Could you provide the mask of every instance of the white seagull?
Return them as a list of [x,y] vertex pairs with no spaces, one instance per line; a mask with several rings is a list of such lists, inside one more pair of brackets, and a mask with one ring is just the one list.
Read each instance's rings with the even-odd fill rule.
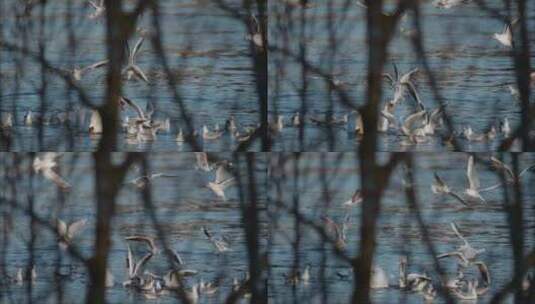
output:
[[227,168],[228,164],[222,163],[217,168],[215,177],[215,181],[207,183],[207,187],[210,189],[219,197],[225,201],[226,199],[225,193],[225,189],[235,184],[235,178],[229,173]]
[[80,232],[85,226],[87,222],[87,219],[81,219],[73,222],[67,225],[64,221],[58,218],[56,221],[56,225],[58,237],[58,242],[61,249],[65,250],[71,243],[76,234]]
[[458,250],[438,255],[436,258],[441,259],[446,257],[455,256],[459,259],[460,263],[458,263],[464,267],[466,267],[477,262],[476,260],[477,256],[485,251],[485,249],[477,249],[473,248],[470,244],[460,233],[455,223],[451,222],[450,224],[452,229],[458,238],[465,243],[456,249]]
[[62,155],[57,153],[51,152],[47,152],[49,153],[45,153],[40,157],[36,157],[33,162],[33,168],[36,173],[41,173],[46,178],[53,182],[64,191],[70,189],[71,185],[60,176],[57,171],[58,166],[57,159]]
[[451,190],[447,184],[443,181],[439,175],[435,172],[434,175],[434,181],[431,186],[431,189],[434,194],[444,194],[452,196],[454,198],[464,205],[468,207],[470,207],[470,205],[462,198],[457,194]]
[[360,204],[363,200],[362,194],[360,190],[361,189],[356,189],[350,200],[344,202],[343,205],[346,206],[352,206]]

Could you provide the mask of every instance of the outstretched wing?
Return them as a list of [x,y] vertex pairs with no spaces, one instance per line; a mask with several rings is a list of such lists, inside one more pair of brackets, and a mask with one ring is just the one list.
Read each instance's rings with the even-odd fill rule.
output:
[[210,166],[208,160],[208,156],[206,152],[195,152],[196,160],[197,164],[197,168],[207,172],[210,171]]
[[143,36],[139,38],[135,45],[131,55],[131,60],[134,61],[135,57],[139,51],[144,41],[144,37]]
[[534,168],[535,170],[535,165],[532,165],[524,169],[520,172],[518,176],[520,177],[524,175],[526,173],[533,170]]
[[145,242],[148,246],[150,250],[151,253],[155,253],[157,250],[154,240],[154,238],[146,236],[141,236],[135,235],[137,236],[130,236],[125,238],[126,240],[131,241],[136,241]]
[[122,97],[121,96],[122,100],[123,101],[128,105],[134,109],[137,113],[139,117],[141,120],[145,120],[146,119],[143,111],[134,101],[130,99],[123,96]]
[[424,111],[425,109],[425,107],[412,81],[408,80],[408,81],[404,83],[409,88],[409,92],[411,96],[417,104],[420,109],[420,111]]
[[465,244],[468,244],[467,240],[464,237],[459,231],[457,226],[455,222],[451,222],[450,225],[452,229],[458,238],[462,240]]
[[67,190],[72,186],[53,170],[54,169],[49,168],[49,169],[43,171],[43,175],[48,179],[55,183],[55,184],[63,190]]
[[108,60],[104,60],[100,61],[88,66],[81,69],[81,72],[83,72],[94,69],[106,66],[108,64]]
[[60,219],[57,219],[56,222],[57,231],[60,236],[64,236],[67,235],[67,226],[65,222]]
[[216,174],[215,183],[220,184],[228,181],[229,180],[233,179],[233,177],[228,170],[227,170],[225,165],[221,165],[217,167]]
[[127,269],[127,273],[129,278],[133,278],[133,277],[135,273],[135,263],[132,251],[130,246],[127,242],[127,255],[126,259]]
[[426,113],[425,111],[419,111],[408,116],[405,120],[403,124],[403,128],[402,128],[406,134],[404,135],[410,135],[412,129],[414,124],[417,122],[422,120]]
[[476,190],[480,187],[479,179],[474,163],[474,159],[473,155],[470,155],[469,159],[468,159],[466,175],[468,180],[469,188],[469,189]]
[[138,275],[138,274],[142,268],[150,259],[153,255],[153,253],[151,252],[149,252],[138,261],[134,266],[134,270],[133,274],[134,276]]
[[449,195],[453,197],[458,201],[467,207],[471,207],[466,201],[457,194],[451,191],[447,193],[449,194]]
[[72,238],[84,228],[87,222],[87,219],[83,218],[85,219],[81,219],[72,223],[68,226],[68,231],[67,231],[69,239],[70,238]]
[[147,83],[149,83],[149,81],[147,77],[141,69],[136,65],[132,65],[131,68],[132,70],[135,74],[137,76],[141,79],[145,81]]

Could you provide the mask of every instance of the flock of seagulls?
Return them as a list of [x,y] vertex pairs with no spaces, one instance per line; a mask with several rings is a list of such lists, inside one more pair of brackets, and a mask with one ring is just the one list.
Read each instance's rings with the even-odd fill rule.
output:
[[[498,138],[509,138],[513,132],[509,118],[505,117],[491,125],[479,134],[468,124],[457,130],[453,130],[453,134],[444,131],[444,108],[428,109],[419,95],[414,81],[419,69],[413,69],[404,74],[400,74],[394,62],[394,74],[384,73],[384,78],[393,90],[393,97],[382,106],[378,123],[378,132],[396,135],[402,138],[401,146],[410,146],[429,142],[436,135],[444,145],[450,146],[454,137],[471,142],[478,142],[489,143]],[[340,128],[346,130],[350,138],[355,135],[362,136],[364,132],[362,118],[356,110],[338,117],[330,112],[325,113],[323,117],[304,117],[304,113],[296,112],[288,119],[283,115],[276,115],[269,124],[270,136],[275,137],[283,132],[286,127],[303,127],[305,123],[322,127]],[[502,32],[496,33],[492,36],[498,43],[508,48],[513,48],[513,28],[518,22],[518,18],[505,24]],[[405,117],[400,117],[395,114],[396,106],[404,101],[409,95],[414,102],[412,106],[413,111]],[[438,0],[433,3],[437,7],[448,9],[466,4],[472,1],[462,0]],[[518,89],[510,84],[508,88],[516,101],[520,99]],[[530,72],[531,86],[535,87],[535,72]],[[366,8],[364,3],[357,1],[358,6]],[[333,80],[334,85],[339,85],[341,81]],[[303,6],[310,7],[307,1]],[[535,138],[535,132],[532,133]]]
[[[467,185],[463,193],[465,196],[461,196],[460,192],[453,191],[439,175],[438,173],[434,172],[434,180],[431,186],[431,189],[434,194],[441,195],[449,195],[466,207],[473,208],[479,204],[487,204],[486,200],[482,195],[482,193],[496,189],[504,185],[501,182],[481,189],[478,173],[474,161],[474,156],[470,155],[468,159],[466,170],[466,175]],[[495,157],[491,157],[490,160],[492,166],[498,170],[503,171],[507,178],[506,182],[509,183],[519,180],[528,172],[534,169],[535,164],[523,169],[516,177],[511,169],[511,168]]]
[[[392,282],[388,273],[381,267],[373,264],[370,281],[370,288],[375,289],[396,288],[400,290],[415,293],[420,293],[423,297],[426,303],[432,302],[437,297],[437,286],[449,292],[454,296],[461,300],[476,300],[483,295],[489,290],[491,283],[491,274],[486,264],[477,257],[486,250],[473,248],[463,235],[460,233],[456,224],[453,221],[450,225],[455,234],[464,243],[454,251],[441,254],[436,259],[456,258],[457,264],[457,273],[453,276],[449,276],[437,280],[425,272],[408,272],[408,257],[404,255],[399,258],[399,267],[398,284]],[[312,280],[311,265],[308,263],[303,271],[295,270],[287,274],[283,274],[287,283],[294,285],[299,285],[308,286]],[[336,276],[341,280],[346,280],[350,278],[352,274],[352,269],[341,269],[336,272]],[[530,285],[531,279],[528,275],[525,279],[526,284]],[[476,276],[472,275],[471,266],[476,268]]]
[[[232,173],[233,165],[229,160],[222,160],[215,162],[210,162],[207,152],[194,152],[196,157],[195,169],[209,173],[215,170],[215,180],[207,182],[206,187],[212,191],[216,197],[226,202],[227,198],[225,191],[236,184],[236,180]],[[72,185],[64,178],[60,175],[58,161],[63,153],[47,152],[35,157],[32,166],[35,173],[42,175],[45,179],[50,181],[63,191],[69,191]],[[179,176],[165,173],[160,172],[136,177],[125,184],[132,184],[139,189],[143,189],[154,180],[158,178],[175,178]],[[68,231],[68,229],[63,230]]]
[[[413,145],[430,142],[433,136],[439,136],[440,140],[447,144],[451,142],[453,136],[464,139],[470,142],[489,142],[500,137],[506,138],[512,135],[512,128],[508,117],[505,117],[495,125],[490,126],[488,130],[483,133],[476,133],[469,124],[461,130],[455,130],[451,136],[447,137],[445,132],[438,132],[443,130],[444,122],[444,112],[442,107],[427,109],[416,88],[413,77],[419,70],[415,69],[401,75],[394,62],[394,74],[385,73],[384,75],[394,92],[392,99],[386,102],[380,112],[377,129],[379,133],[397,135],[403,138],[401,145]],[[362,118],[359,112],[352,111],[337,118],[333,113],[327,113],[322,117],[308,117],[308,123],[321,127],[341,128],[346,130],[349,135],[363,136],[364,132]],[[297,111],[289,120],[289,124],[285,120],[284,115],[277,115],[276,120],[269,124],[270,137],[278,136],[286,127],[297,128],[302,127],[307,120]],[[396,117],[395,108],[410,96],[413,101],[412,108],[417,109],[403,118]],[[535,79],[535,72],[532,77]]]
[[[154,104],[149,100],[144,110],[137,102],[123,95],[120,99],[121,110],[120,114],[121,118],[120,131],[124,136],[128,144],[137,144],[156,141],[159,134],[173,135],[173,130],[177,129],[174,138],[179,147],[189,140],[194,139],[201,143],[217,142],[225,139],[236,144],[251,140],[252,135],[260,128],[260,124],[240,124],[233,115],[224,121],[223,128],[217,123],[213,126],[204,125],[199,129],[187,134],[178,124],[174,126],[169,118],[161,119],[156,119],[154,114],[155,108]],[[101,116],[97,110],[89,110],[77,108],[67,111],[54,111],[44,116],[30,109],[25,112],[20,125],[29,128],[35,128],[42,125],[58,127],[64,126],[79,134],[87,133],[91,139],[98,139],[103,131],[103,124]],[[12,113],[2,113],[1,130],[11,130],[15,123]],[[136,116],[129,116],[133,112]]]
[[[408,272],[409,265],[407,256],[401,256],[399,260],[399,284],[393,283],[387,271],[378,265],[373,265],[370,281],[371,289],[397,288],[403,291],[413,292],[421,294],[426,303],[430,303],[435,299],[439,288],[448,292],[459,300],[476,300],[488,292],[491,286],[491,275],[488,265],[479,257],[487,250],[474,247],[462,233],[455,222],[451,222],[450,226],[457,239],[463,242],[451,251],[441,253],[436,256],[437,260],[454,262],[457,270],[456,275],[449,274],[445,277],[436,278],[425,271],[421,272]],[[524,168],[517,174],[507,165],[494,156],[489,158],[489,165],[504,177],[504,181],[488,187],[482,188],[480,184],[474,156],[470,155],[467,162],[466,175],[467,183],[464,191],[453,191],[435,171],[431,191],[437,195],[446,195],[452,197],[464,207],[472,209],[480,205],[488,204],[482,193],[496,189],[505,185],[520,181],[528,172],[532,172],[535,168],[535,164]],[[363,199],[361,191],[357,189],[349,199],[342,202],[341,206],[345,209],[345,217],[339,222],[327,216],[321,216],[322,226],[330,243],[339,250],[344,250],[347,244],[347,232],[350,225],[350,209],[361,204]],[[288,273],[283,274],[286,282],[295,286],[308,286],[313,279],[312,272],[312,265],[308,262],[304,270],[293,269]],[[337,278],[341,280],[349,280],[353,273],[352,268],[346,268],[336,271]],[[523,290],[528,290],[534,279],[528,273],[523,280]],[[404,181],[404,185],[408,184]]]
[[[191,303],[196,303],[202,295],[212,295],[218,291],[220,282],[206,282],[202,279],[196,281],[189,288],[186,283],[188,278],[199,275],[199,271],[187,268],[184,259],[173,249],[162,250],[157,244],[158,240],[153,237],[144,235],[134,235],[125,237],[126,247],[126,279],[121,286],[143,294],[146,298],[155,298],[181,290]],[[231,173],[233,166],[231,162],[227,160],[212,161],[206,152],[196,152],[195,169],[205,173],[215,172],[215,181],[207,183],[206,187],[212,190],[216,197],[226,201],[225,190],[233,185],[235,178]],[[61,189],[67,191],[72,187],[59,173],[59,161],[62,153],[40,153],[33,161],[33,169],[37,175],[41,175]],[[64,251],[75,242],[75,238],[87,226],[88,220],[84,218],[68,223],[58,217],[54,225],[58,247]],[[233,251],[230,238],[222,233],[215,233],[206,226],[202,226],[201,230],[207,240],[213,247],[216,254],[226,254]],[[169,255],[173,267],[165,273],[155,273],[147,270],[146,266],[154,257],[163,254]],[[139,176],[125,183],[142,189],[159,178],[177,176],[161,173],[154,173],[146,176]],[[37,271],[34,265],[29,271],[19,268],[16,273],[9,281],[15,283],[34,282],[37,277]],[[238,291],[245,297],[251,297],[247,286],[249,277],[246,272],[242,278],[233,278],[232,289]],[[108,268],[106,276],[106,287],[112,287],[116,285],[114,276]],[[141,244],[148,249],[140,256],[136,256],[132,248],[133,244]]]
[[[169,118],[157,121],[152,118],[153,111],[144,111],[132,100],[123,96],[121,100],[121,105],[128,105],[137,113],[137,117],[131,118],[121,114],[122,127],[121,131],[126,132],[126,144],[140,144],[146,142],[151,142],[157,139],[157,134],[165,133],[169,134],[174,133],[176,144],[180,147],[187,141],[194,139],[199,143],[212,142],[229,138],[235,145],[251,140],[252,135],[260,128],[260,123],[252,124],[240,124],[232,114],[224,122],[224,128],[218,122],[213,125],[204,124],[190,132],[184,132],[181,123],[172,126]],[[87,132],[92,139],[98,139],[103,130],[102,118],[96,109],[88,110],[78,108],[67,111],[53,110],[46,113],[39,113],[31,109],[27,109],[21,122],[9,112],[2,112],[0,116],[0,131],[9,136],[14,126],[34,127],[49,126],[64,126],[79,133]],[[132,49],[128,41],[125,44],[125,59],[122,65],[122,75],[127,81],[136,80],[151,84],[150,80],[148,75],[137,62],[145,39],[149,35],[148,31],[142,28],[136,28],[135,35],[139,36]],[[74,82],[79,82],[87,75],[107,66],[109,62],[108,60],[101,60],[86,66],[79,66],[61,70]],[[250,41],[258,48],[263,48],[263,40],[259,23],[255,15],[250,15],[248,22],[248,33],[243,39]],[[106,10],[104,0],[87,0],[87,4],[91,10],[87,15],[88,19],[97,21],[104,18]],[[153,101],[149,101],[146,108],[153,107]],[[86,124],[89,116],[89,126]]]

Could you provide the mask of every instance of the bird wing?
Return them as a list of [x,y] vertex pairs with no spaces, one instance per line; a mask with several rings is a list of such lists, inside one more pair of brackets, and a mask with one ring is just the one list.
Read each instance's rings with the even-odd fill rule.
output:
[[71,185],[55,172],[53,169],[50,168],[43,171],[43,175],[48,179],[55,183],[57,186],[64,190],[70,189]]
[[144,120],[146,119],[143,111],[134,101],[130,99],[123,96],[124,97],[121,97],[124,102],[131,107],[136,111],[140,119]]
[[480,192],[485,192],[493,190],[498,188],[502,186],[502,183],[498,183],[498,184],[493,185],[486,188],[480,189],[479,192],[482,193]]
[[518,177],[520,177],[524,175],[525,173],[530,171],[534,169],[535,169],[535,165],[532,165],[524,169],[519,173]]
[[220,183],[221,186],[223,190],[230,186],[234,185],[236,182],[235,178],[233,177],[231,177],[227,179]]
[[400,80],[401,83],[406,83],[410,82],[410,77],[411,79],[412,75],[418,72],[418,68],[416,68],[412,70],[403,75]]
[[382,74],[383,78],[385,78],[389,81],[391,86],[393,86],[395,83],[395,81],[393,77],[388,73],[384,73]]
[[85,71],[94,69],[106,66],[108,64],[108,60],[103,60],[101,61],[100,61],[88,66],[81,69],[81,72],[85,72]]
[[434,172],[434,179],[436,184],[441,188],[447,188],[447,185],[446,184],[441,178],[438,174],[439,173]]
[[129,236],[125,238],[125,239],[129,241],[136,241],[145,242],[149,247],[151,253],[157,252],[156,251],[156,247],[154,242],[154,238],[146,236]]
[[334,232],[337,239],[339,237],[340,233],[339,228],[337,223],[329,217],[328,216],[324,216],[323,219],[326,226],[329,230]]
[[469,188],[469,189],[476,190],[478,189],[480,185],[479,180],[476,169],[475,168],[473,155],[470,155],[469,159],[468,159],[466,175],[468,180]]
[[451,222],[450,225],[452,229],[458,238],[462,240],[465,244],[466,245],[468,245],[468,243],[466,239],[464,237],[459,231],[457,226],[455,222]]
[[430,121],[435,122],[437,122],[442,114],[443,114],[443,109],[444,108],[440,107],[433,110],[430,115]]
[[227,170],[225,165],[219,165],[216,171],[215,183],[220,184],[229,180],[230,179],[234,178],[233,177]]
[[425,111],[419,111],[408,116],[405,120],[403,124],[402,131],[403,129],[406,134],[404,135],[410,135],[411,132],[410,132],[414,124],[422,119],[426,113]]
[[57,219],[56,222],[57,231],[60,236],[66,236],[67,234],[67,227],[66,223],[62,220],[61,219]]
[[138,261],[134,266],[134,270],[133,274],[135,277],[139,273],[141,268],[148,262],[153,255],[153,253],[151,252],[149,252]]
[[507,175],[512,179],[514,179],[514,175],[512,171],[509,166],[508,166],[504,163],[498,159],[494,157],[491,157],[490,160],[491,160],[491,164],[497,169],[504,172]]
[[352,200],[353,202],[362,201],[363,197],[362,199],[362,194],[360,190],[361,189],[357,189],[356,191],[355,189],[354,195],[353,193]]
[[135,263],[131,248],[129,244],[127,242],[127,255],[126,259],[127,269],[127,273],[129,278],[133,278],[135,273]]
[[485,263],[481,261],[480,261],[473,263],[477,265],[483,280],[487,286],[491,284],[491,279],[489,270]]
[[150,119],[152,116],[155,110],[155,108],[154,103],[150,100],[149,100],[146,105],[145,112],[145,116],[146,114],[147,119]]
[[131,68],[136,75],[147,83],[149,83],[149,81],[147,77],[141,69],[136,65],[132,65]]
[[447,193],[449,194],[449,195],[453,197],[461,203],[467,207],[471,207],[466,201],[457,194],[451,191]]
[[98,9],[99,7],[97,4],[90,0],[91,1],[88,1],[91,6],[93,6],[93,8]]
[[384,110],[383,109],[380,113],[383,117],[389,121],[389,124],[394,124],[392,125],[398,126],[398,122],[395,116],[390,113],[389,113]]
[[68,227],[68,229],[67,234],[69,238],[72,238],[84,228],[87,222],[87,219],[81,219],[71,223]]
[[174,250],[170,250],[170,253],[173,259],[173,261],[179,265],[184,265],[184,262],[180,255]]
[[209,168],[208,156],[206,152],[195,152],[196,159],[198,168],[204,171],[210,171]]
[[400,80],[399,75],[399,71],[396,64],[394,63],[396,62],[393,62],[394,74],[394,75],[396,82]]
[[437,259],[440,259],[452,256],[456,256],[460,259],[465,262],[467,262],[465,258],[461,253],[457,251],[453,251],[453,252],[444,253],[444,254],[437,255]]
[[212,239],[212,236],[208,229],[204,226],[202,227],[204,234],[208,237],[206,238]]
[[134,61],[135,57],[139,51],[143,43],[144,39],[144,37],[140,37],[136,43],[133,50],[132,49],[131,60]]
[[425,109],[425,108],[421,99],[416,89],[416,88],[412,82],[413,81],[408,80],[408,81],[404,83],[409,89],[409,93],[414,100],[418,105],[420,109],[420,111],[424,111]]
[[52,152],[47,152],[43,154],[42,158],[44,163],[54,163],[54,165],[53,167],[57,166],[56,161],[57,163],[58,158],[62,156],[62,153]]

